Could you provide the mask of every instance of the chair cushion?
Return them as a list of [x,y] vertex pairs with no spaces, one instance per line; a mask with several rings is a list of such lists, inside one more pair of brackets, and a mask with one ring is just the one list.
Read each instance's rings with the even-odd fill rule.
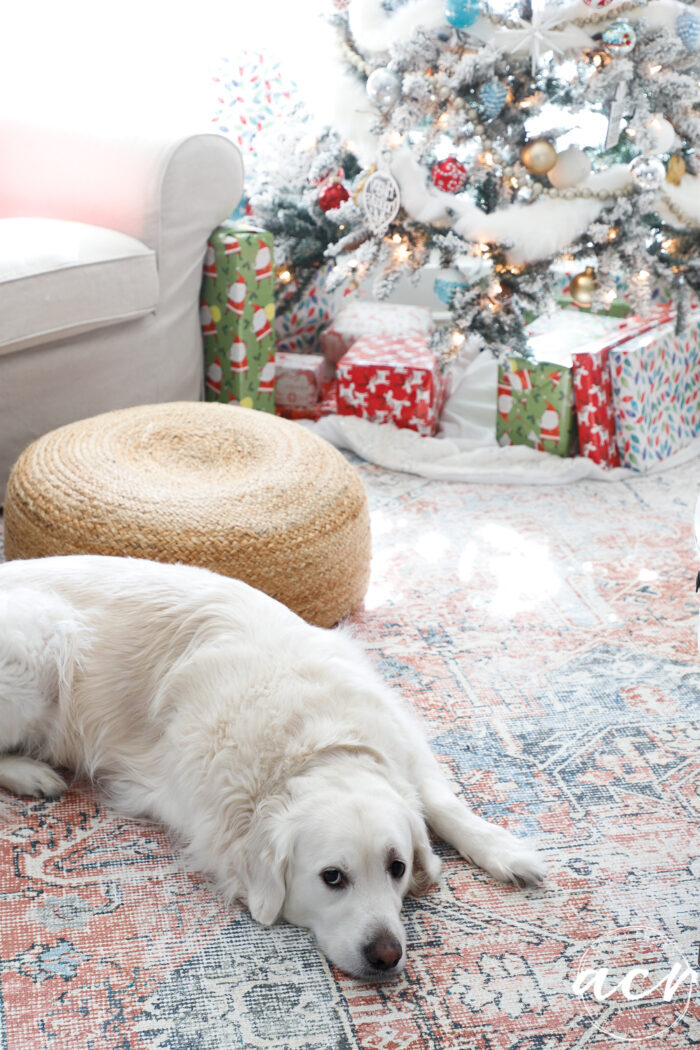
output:
[[155,252],[137,240],[122,233],[81,223],[39,218],[0,218],[0,354],[8,353],[145,315],[155,310],[158,296],[158,279]]

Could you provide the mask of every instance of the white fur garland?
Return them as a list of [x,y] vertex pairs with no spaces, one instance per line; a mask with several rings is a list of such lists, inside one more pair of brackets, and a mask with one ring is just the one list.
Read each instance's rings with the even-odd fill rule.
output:
[[376,55],[388,51],[392,44],[407,43],[419,27],[431,30],[448,27],[444,15],[444,0],[412,0],[392,14],[385,12],[377,0],[351,0],[348,10],[349,27],[355,44],[361,53]]

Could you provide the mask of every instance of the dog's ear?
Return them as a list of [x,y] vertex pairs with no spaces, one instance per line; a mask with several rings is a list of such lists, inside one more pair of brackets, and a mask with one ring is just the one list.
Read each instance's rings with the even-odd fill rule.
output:
[[288,855],[281,833],[281,821],[274,808],[268,806],[264,812],[255,815],[243,844],[244,862],[247,880],[246,893],[248,908],[254,920],[264,925],[271,925],[279,918],[283,908],[286,894],[286,874]]
[[431,849],[425,824],[420,814],[411,814],[411,830],[413,841],[413,864],[409,892],[415,896],[425,893],[438,880],[441,868],[441,862]]

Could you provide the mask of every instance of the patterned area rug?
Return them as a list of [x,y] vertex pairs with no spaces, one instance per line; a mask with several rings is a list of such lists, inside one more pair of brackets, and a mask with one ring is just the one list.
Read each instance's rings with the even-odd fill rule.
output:
[[[698,802],[700,675],[692,520],[700,475],[694,462],[661,476],[607,485],[585,482],[550,490],[436,483],[358,463],[371,500],[374,542],[373,576],[365,608],[352,619],[383,675],[422,713],[435,749],[464,798],[482,815],[535,836],[548,864],[547,888],[525,891],[499,886],[440,843],[444,866],[439,888],[405,905],[410,959],[399,981],[378,987],[359,983],[331,969],[306,932],[286,925],[262,930],[242,908],[225,908],[205,880],[183,868],[171,839],[161,827],[120,818],[83,783],[58,802],[13,801],[13,822],[0,828],[0,1050],[90,1049],[225,1050],[236,1047],[270,1050],[373,1050],[687,1047],[700,1042],[698,972]],[[684,980],[664,998],[665,980],[675,963]],[[585,983],[608,969],[599,997]]]

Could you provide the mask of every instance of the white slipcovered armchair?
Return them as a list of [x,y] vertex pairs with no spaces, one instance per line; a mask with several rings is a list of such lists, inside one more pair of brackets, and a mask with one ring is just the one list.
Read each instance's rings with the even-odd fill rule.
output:
[[201,398],[203,365],[199,302],[203,258],[209,233],[238,205],[243,187],[242,159],[236,146],[218,134],[197,134],[166,140],[124,139],[37,128],[21,123],[0,120],[0,501],[12,463],[27,444],[55,427],[108,410],[150,403]]

